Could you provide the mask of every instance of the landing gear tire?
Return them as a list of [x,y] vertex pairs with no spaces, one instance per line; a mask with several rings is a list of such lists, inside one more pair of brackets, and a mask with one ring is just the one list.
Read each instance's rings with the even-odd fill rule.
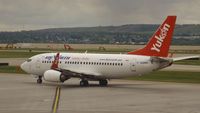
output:
[[81,80],[80,82],[80,86],[88,86],[89,84],[87,80]]
[[40,84],[42,83],[42,76],[39,76],[37,80],[37,83]]
[[99,80],[99,85],[102,86],[107,86],[108,82],[107,80]]

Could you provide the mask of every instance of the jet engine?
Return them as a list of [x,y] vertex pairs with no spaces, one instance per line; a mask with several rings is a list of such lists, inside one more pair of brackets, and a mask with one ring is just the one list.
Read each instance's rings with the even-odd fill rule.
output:
[[48,70],[46,71],[45,72],[43,78],[44,76],[44,80],[51,82],[63,82],[68,79],[70,78],[64,75],[60,72],[55,70]]

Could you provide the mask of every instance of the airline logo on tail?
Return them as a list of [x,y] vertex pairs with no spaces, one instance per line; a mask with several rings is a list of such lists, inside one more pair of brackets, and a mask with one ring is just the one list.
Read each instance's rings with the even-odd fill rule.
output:
[[155,39],[157,39],[156,43],[152,45],[154,46],[152,48],[151,46],[151,50],[155,51],[160,52],[160,49],[163,44],[163,42],[166,37],[170,27],[170,25],[166,23],[167,24],[164,24],[163,28],[160,29],[160,32],[159,36],[155,35]]
[[149,56],[166,57],[168,56],[168,53],[172,38],[175,25],[176,20],[176,16],[168,16],[166,19],[159,27],[153,35],[145,47],[141,49],[134,51],[128,52],[128,54],[141,55]]

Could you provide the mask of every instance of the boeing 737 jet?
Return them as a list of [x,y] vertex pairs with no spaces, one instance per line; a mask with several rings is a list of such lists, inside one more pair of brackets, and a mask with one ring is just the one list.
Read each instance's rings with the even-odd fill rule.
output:
[[36,55],[30,58],[22,64],[21,63],[21,68],[26,72],[37,77],[37,83],[42,83],[43,79],[50,82],[64,82],[69,79],[74,77],[76,78],[80,78],[80,86],[88,86],[90,81],[98,81],[100,86],[107,86],[109,79],[115,79],[133,76],[141,75],[162,69],[171,65],[176,61],[188,59],[199,58],[199,56],[182,57],[174,58],[168,57],[168,53],[172,38],[176,20],[176,16],[168,16],[166,20],[161,24],[157,30],[153,35],[145,47],[141,49],[134,51],[129,52],[126,54],[102,54],[80,53],[47,53]]

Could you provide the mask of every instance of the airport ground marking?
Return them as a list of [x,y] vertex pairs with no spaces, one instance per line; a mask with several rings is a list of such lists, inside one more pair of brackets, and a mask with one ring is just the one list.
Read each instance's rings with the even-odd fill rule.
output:
[[52,109],[52,113],[57,113],[59,102],[61,89],[59,85],[58,87],[57,85],[56,90],[53,103]]

